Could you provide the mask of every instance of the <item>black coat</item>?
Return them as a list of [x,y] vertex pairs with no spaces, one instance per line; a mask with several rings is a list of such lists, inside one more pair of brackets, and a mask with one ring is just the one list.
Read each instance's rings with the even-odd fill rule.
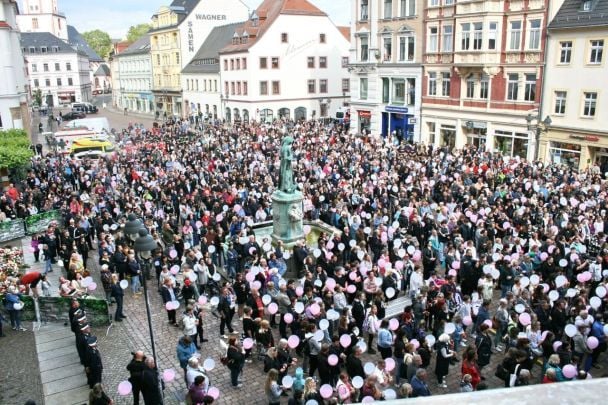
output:
[[352,354],[347,357],[346,364],[346,369],[350,377],[353,378],[356,376],[361,376],[359,377],[365,378],[365,374],[363,366],[361,360]]
[[492,342],[489,336],[486,335],[482,333],[477,335],[476,342],[478,361],[478,366],[481,368],[489,364],[490,362],[490,358],[492,353],[491,348],[492,350]]
[[162,401],[161,400],[161,396],[159,388],[158,371],[147,367],[142,371],[141,387],[141,391],[143,395],[144,401],[146,405],[160,405]]

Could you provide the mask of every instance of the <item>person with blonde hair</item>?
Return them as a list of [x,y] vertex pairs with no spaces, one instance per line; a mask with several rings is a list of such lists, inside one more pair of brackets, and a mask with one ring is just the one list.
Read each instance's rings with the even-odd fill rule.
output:
[[268,372],[265,384],[265,391],[268,401],[268,405],[280,405],[280,401],[281,395],[283,391],[282,387],[279,385],[278,380],[279,373],[277,369],[272,368]]
[[304,401],[307,402],[311,400],[315,400],[319,404],[323,403],[323,399],[318,391],[315,379],[309,376],[305,381],[303,393]]

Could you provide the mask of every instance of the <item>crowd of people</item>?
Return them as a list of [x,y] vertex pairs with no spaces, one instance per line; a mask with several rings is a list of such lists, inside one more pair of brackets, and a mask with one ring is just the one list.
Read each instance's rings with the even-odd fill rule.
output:
[[[204,342],[203,324],[208,316],[219,316],[225,353],[220,362],[230,369],[232,386],[238,388],[250,362],[263,362],[267,376],[264,388],[270,405],[288,395],[290,404],[351,402],[421,396],[447,392],[447,377],[460,363],[460,391],[488,389],[485,377],[497,376],[506,387],[587,378],[606,348],[605,318],[608,271],[607,177],[596,164],[584,171],[502,155],[470,146],[457,150],[400,142],[396,139],[346,134],[340,126],[313,121],[296,123],[244,124],[208,123],[203,133],[190,130],[187,122],[146,128],[132,126],[120,133],[121,150],[111,158],[76,160],[52,154],[32,159],[32,167],[20,189],[1,197],[0,208],[8,218],[26,215],[30,206],[39,211],[61,209],[65,222],[37,238],[50,265],[59,257],[66,271],[65,295],[81,294],[74,282],[95,268],[89,256],[95,242],[108,300],[121,298],[120,280],[129,279],[133,296],[140,293],[140,278],[155,276],[171,324],[184,332],[176,348],[192,404],[209,401],[211,386],[197,347]],[[319,220],[333,227],[334,233],[320,232],[305,224],[306,237],[291,249],[254,234],[255,225],[272,219],[271,196],[279,180],[281,139],[287,134],[293,137],[294,184],[305,195],[302,210],[306,221]],[[136,255],[122,229],[130,213],[140,218],[158,245],[149,267]],[[396,318],[384,317],[392,300],[408,297]],[[442,391],[431,392],[428,382],[432,373]],[[492,356],[505,356],[497,368],[489,369]],[[117,306],[114,321],[123,319],[122,303]],[[537,380],[531,375],[535,367],[541,370]],[[364,364],[363,354],[377,356]]]

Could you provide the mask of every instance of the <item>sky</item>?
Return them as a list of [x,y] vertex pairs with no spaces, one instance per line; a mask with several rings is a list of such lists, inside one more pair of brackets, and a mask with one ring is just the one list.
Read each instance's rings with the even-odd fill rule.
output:
[[[75,26],[81,33],[89,30],[100,29],[107,32],[113,38],[123,38],[131,25],[150,22],[151,16],[163,5],[169,5],[172,0],[58,0],[58,9],[65,14],[69,24]],[[338,25],[349,25],[350,19],[350,0],[308,0],[328,14],[334,23]],[[243,0],[253,11],[263,0]]]

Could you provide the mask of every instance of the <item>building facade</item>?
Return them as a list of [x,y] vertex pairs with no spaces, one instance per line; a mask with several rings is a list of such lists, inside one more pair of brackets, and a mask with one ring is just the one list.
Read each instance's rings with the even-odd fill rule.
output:
[[542,134],[540,146],[540,157],[549,162],[564,164],[581,169],[597,164],[608,172],[608,128],[605,120],[608,115],[608,95],[605,90],[608,79],[608,55],[605,50],[608,45],[608,1],[592,1],[566,0],[549,25],[549,39],[547,49],[547,70],[545,76],[545,91],[543,99],[542,112],[551,116],[551,123]]
[[21,14],[17,16],[17,23],[21,32],[46,32],[50,33],[64,41],[68,41],[68,28],[65,15],[58,10],[58,0],[22,0],[23,7]]
[[537,151],[535,130],[526,119],[529,113],[536,118],[540,105],[546,35],[548,0],[474,0],[463,2],[452,0],[426,0],[424,13],[425,35],[425,48],[423,52],[423,87],[422,140],[433,145],[450,148],[461,148],[467,144],[472,144],[490,151],[499,151],[508,156],[516,156],[533,160]]
[[3,76],[0,82],[0,129],[4,130],[13,129],[25,129],[29,134],[30,130],[30,115],[28,105],[28,95],[29,91],[26,74],[26,68],[20,44],[20,37],[16,19],[18,11],[17,1],[11,0],[1,0],[0,5],[0,58],[3,64]]
[[89,102],[92,97],[92,90],[89,72],[89,59],[84,52],[76,50],[65,42],[49,33],[21,33],[21,47],[25,56],[29,78],[29,85],[32,92],[40,91],[42,96],[43,104],[51,107],[69,104],[73,102]]
[[214,27],[240,21],[246,20],[248,16],[247,6],[239,0],[174,0],[169,7],[163,6],[152,18],[152,28],[149,33],[151,49],[153,80],[152,86],[156,110],[168,115],[189,116],[189,105],[184,106],[182,91],[181,71],[190,61]]
[[150,40],[149,36],[144,35],[128,47],[127,49],[113,57],[117,68],[118,80],[114,81],[114,90],[117,94],[116,104],[119,108],[142,113],[154,113],[154,98],[152,94],[152,67],[150,51]]
[[393,134],[400,139],[420,141],[420,116],[422,80],[423,30],[422,12],[424,7],[422,0],[351,0],[351,47],[349,69],[351,76],[351,131],[385,135]]
[[291,119],[334,118],[337,110],[343,108],[349,97],[349,74],[347,69],[349,48],[348,34],[334,25],[326,14],[306,0],[264,0],[250,18],[235,31],[231,43],[220,51],[221,87],[221,118],[228,121],[255,120],[269,122],[277,118]]

